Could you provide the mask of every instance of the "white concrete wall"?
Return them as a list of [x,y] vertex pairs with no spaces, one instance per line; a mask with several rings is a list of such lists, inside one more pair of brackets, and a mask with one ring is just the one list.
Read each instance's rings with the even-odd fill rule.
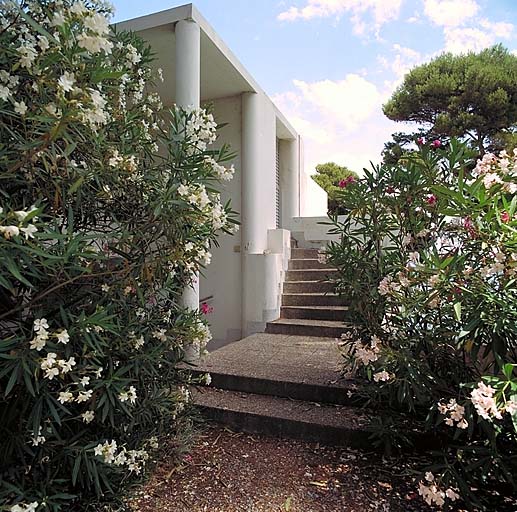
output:
[[[207,303],[214,308],[213,313],[207,315],[213,338],[209,345],[209,350],[241,338],[242,296],[242,272],[240,246],[241,240],[240,230],[235,236],[223,235],[219,238],[219,247],[213,247],[211,251],[213,256],[211,264],[205,269],[201,277],[200,294],[201,299],[213,295],[213,299]],[[212,147],[216,148],[227,142],[231,147],[232,151],[236,152],[236,157],[225,165],[234,164],[236,170],[233,180],[225,183],[222,189],[222,202],[225,203],[231,197],[233,210],[241,212],[241,96],[236,96],[218,100],[212,102],[215,119],[220,124],[228,124],[219,131],[218,142]]]
[[[254,242],[252,251],[246,251],[242,244],[242,230],[235,236],[221,236],[219,246],[212,249],[212,262],[201,277],[200,298],[214,296],[207,303],[215,309],[207,317],[214,338],[207,349],[212,350],[250,334],[264,331],[266,322],[279,317],[283,282],[290,255],[290,232],[276,229],[275,199],[276,195],[276,116],[273,104],[263,93],[257,98],[259,103],[256,138],[258,160],[253,169],[259,174],[252,191],[253,201],[257,206],[253,223]],[[231,197],[233,209],[242,213],[244,193],[243,188],[243,173],[247,170],[242,168],[242,98],[239,96],[212,101],[216,122],[227,125],[220,130],[218,144],[228,143],[237,154],[233,162],[236,168],[235,178],[225,186],[222,192],[223,201]]]
[[[303,248],[319,248],[325,246],[330,240],[339,241],[339,235],[329,235],[328,230],[332,228],[332,225],[326,225],[323,223],[330,223],[328,216],[321,216],[319,217],[301,217],[293,219],[293,220],[290,226],[292,236],[298,243],[298,247]],[[343,221],[344,217],[341,216],[337,218]]]
[[264,332],[267,322],[278,319],[280,315],[281,298],[283,289],[283,284],[290,256],[290,232],[282,229],[268,231],[268,247],[263,254],[252,254],[246,255],[248,268],[245,277],[246,298],[245,303],[245,326],[243,335],[247,336],[259,332]]
[[302,194],[300,214],[301,217],[315,217],[326,216],[328,211],[328,197],[327,192],[320,187],[309,175],[302,171],[302,181],[304,185],[302,188]]

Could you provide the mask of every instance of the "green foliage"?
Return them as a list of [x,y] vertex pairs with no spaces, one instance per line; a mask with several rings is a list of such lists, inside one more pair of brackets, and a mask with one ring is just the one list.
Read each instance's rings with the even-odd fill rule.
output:
[[425,140],[430,134],[425,130],[421,128],[417,132],[413,133],[396,132],[392,134],[392,139],[384,144],[384,147],[382,153],[383,163],[389,165],[394,165],[398,164],[400,160],[416,150],[417,142],[419,140]]
[[501,46],[501,44],[482,51],[478,54],[472,53],[461,55],[444,54],[427,63],[411,70],[383,108],[385,115],[392,120],[424,124],[429,130],[429,137],[469,137],[482,155],[494,142],[496,135],[509,129],[517,123],[517,57]]
[[180,307],[181,292],[210,258],[209,250],[222,229],[229,234],[236,224],[229,205],[222,205],[217,190],[220,179],[229,179],[233,171],[220,164],[231,157],[227,147],[215,152],[207,148],[216,138],[213,116],[199,109],[163,111],[159,97],[151,92],[154,78],[150,49],[134,34],[110,32],[104,3],[42,0],[18,6],[15,2],[2,6],[0,41],[0,359],[0,509],[15,512],[88,508],[90,502],[117,493],[123,484],[141,473],[162,436],[181,435],[188,398],[189,373],[178,369],[187,345],[205,345],[211,333],[199,314]]
[[444,440],[442,452],[435,454],[436,463],[426,470],[434,473],[421,481],[420,492],[426,501],[437,505],[456,500],[456,492],[470,505],[493,511],[494,499],[491,490],[504,489],[508,495],[516,491],[517,451],[517,281],[517,181],[514,171],[517,165],[517,154],[487,155],[474,166],[472,150],[453,139],[446,148],[425,144],[393,165],[380,166],[366,172],[363,179],[341,191],[342,204],[348,209],[344,220],[333,219],[333,233],[341,235],[340,243],[330,243],[327,259],[340,270],[336,288],[348,301],[358,325],[356,332],[342,337],[347,370],[357,372],[370,382],[364,391],[384,414],[377,431],[393,445],[394,438],[384,426],[401,424],[390,420],[404,411],[411,420],[424,424]]
[[311,176],[316,183],[328,193],[328,208],[330,214],[339,214],[339,206],[336,201],[340,187],[340,183],[350,177],[357,178],[357,174],[344,166],[341,166],[333,162],[316,165],[316,174]]

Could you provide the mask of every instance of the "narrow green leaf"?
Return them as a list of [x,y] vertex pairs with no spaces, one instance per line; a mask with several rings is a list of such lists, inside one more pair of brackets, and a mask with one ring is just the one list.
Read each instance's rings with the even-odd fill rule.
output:
[[20,368],[18,365],[13,369],[10,378],[6,387],[5,394],[7,396],[13,388],[16,383],[18,379]]
[[77,481],[77,478],[79,471],[81,463],[81,455],[80,455],[76,457],[73,468],[72,475],[72,484],[75,485]]
[[84,177],[80,177],[80,178],[76,180],[69,190],[69,194],[74,194],[83,183],[84,181]]
[[454,305],[454,311],[456,319],[459,322],[461,322],[461,318],[462,308],[461,302],[456,302]]

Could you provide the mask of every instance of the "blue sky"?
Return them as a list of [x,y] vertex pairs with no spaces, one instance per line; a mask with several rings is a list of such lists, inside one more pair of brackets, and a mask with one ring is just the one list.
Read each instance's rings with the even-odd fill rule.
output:
[[[304,139],[306,168],[310,172],[318,162],[334,161],[359,171],[371,161],[378,162],[383,145],[393,131],[404,130],[404,126],[391,122],[383,116],[381,107],[411,67],[429,60],[443,51],[461,52],[468,50],[478,50],[499,42],[512,50],[517,50],[517,0],[199,0],[194,3],[236,55],[296,127]],[[116,11],[115,22],[181,5],[170,0],[114,0]]]

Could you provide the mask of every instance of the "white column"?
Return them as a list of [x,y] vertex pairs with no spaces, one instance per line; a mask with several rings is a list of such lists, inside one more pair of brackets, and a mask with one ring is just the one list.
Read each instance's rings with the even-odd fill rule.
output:
[[[175,29],[176,44],[175,59],[175,74],[176,96],[175,100],[177,105],[183,107],[200,107],[200,26],[192,20],[182,20],[177,23]],[[185,308],[197,311],[199,307],[199,275],[195,274],[192,285],[184,289],[181,300],[181,304]],[[193,346],[185,347],[185,356],[188,361],[193,362],[199,358],[199,351]]]
[[294,217],[300,217],[299,179],[300,168],[299,155],[298,138],[289,140],[280,140],[280,155],[281,169],[280,169],[282,185],[282,215],[284,220],[283,227],[289,228]]
[[[243,93],[242,98],[242,138],[241,159],[242,163],[241,186],[241,250],[243,254],[251,254],[262,252],[263,248],[258,247],[258,239],[260,231],[260,223],[261,207],[258,193],[261,187],[261,172],[260,165],[261,157],[259,148],[260,132],[260,99],[257,93]],[[273,196],[270,201],[275,202]]]
[[195,22],[188,19],[177,22],[175,29],[176,43],[176,49],[175,53],[176,61],[175,73],[176,95],[176,102],[179,106],[186,107],[190,106],[199,107],[200,103],[200,26]]

